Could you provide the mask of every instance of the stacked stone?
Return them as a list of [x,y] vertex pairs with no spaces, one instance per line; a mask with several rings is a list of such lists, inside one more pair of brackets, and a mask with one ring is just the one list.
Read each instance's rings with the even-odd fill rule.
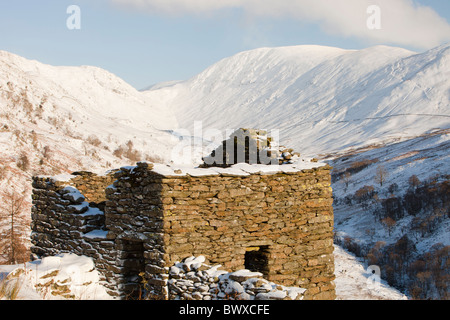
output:
[[66,181],[56,181],[56,184],[61,185],[68,186],[72,186],[78,190],[85,197],[87,202],[89,202],[91,206],[95,204],[101,204],[107,200],[105,190],[105,188],[112,184],[115,179],[113,174],[119,170],[113,170],[104,175],[97,175],[97,174],[85,171],[80,171],[72,173],[70,180]]
[[114,239],[120,236],[124,239],[135,240],[140,240],[150,238],[156,233],[161,231],[163,222],[162,203],[160,196],[162,186],[160,182],[162,177],[151,171],[153,165],[145,163],[140,163],[135,167],[124,167],[114,174],[115,180],[106,190],[106,194],[108,199],[106,203],[106,223],[109,228],[108,238]]
[[[34,189],[32,196],[33,201],[32,216],[32,227],[34,240],[41,245],[44,244],[44,248],[34,247],[33,251],[37,253],[41,251],[47,255],[52,253],[45,251],[60,251],[66,246],[72,246],[76,251],[78,246],[74,239],[80,239],[83,233],[87,233],[98,228],[104,224],[104,213],[97,208],[94,210],[80,193],[76,193],[76,189],[69,189],[60,181],[56,181],[49,178],[42,178],[34,177],[33,182]],[[55,239],[61,239],[56,242]]]
[[281,165],[294,163],[300,159],[300,153],[296,152],[291,148],[283,146],[278,146],[273,143],[273,137],[268,136],[268,132],[264,130],[246,129],[242,128],[237,130],[215,150],[208,156],[203,159],[202,167],[223,167],[225,168],[237,163],[260,164],[272,165],[276,164]]
[[290,164],[294,163],[300,159],[300,153],[296,152],[291,148],[288,148],[284,146],[279,146],[278,156],[279,164],[280,165],[286,164]]
[[301,300],[306,289],[281,286],[263,279],[261,273],[253,272],[244,269],[232,273],[218,269],[222,266],[218,265],[213,267],[204,263],[205,259],[203,255],[198,257],[190,257],[170,268],[170,280],[168,281],[169,297],[172,300]]
[[267,131],[241,128],[232,133],[228,139],[222,142],[222,144],[208,156],[203,159],[204,163],[201,167],[223,167],[225,168],[237,163],[260,164],[270,164],[277,161],[276,160],[278,153],[273,151],[271,145],[273,138],[268,135]]
[[[164,222],[163,199],[161,199],[161,193],[164,186],[161,182],[163,177],[151,171],[154,165],[146,163],[138,163],[137,166],[122,168],[114,174],[115,180],[113,184],[106,189],[107,198],[106,207],[106,224],[109,230],[108,239],[114,240],[118,243],[142,243],[145,261],[145,277],[150,297],[157,299],[167,297],[168,268],[164,260]],[[116,263],[116,270],[118,274],[126,272],[129,268],[133,269],[138,262],[133,258],[130,267],[130,259],[125,259],[127,251],[122,250],[119,254],[118,267]],[[127,279],[122,278],[123,285],[127,286]]]
[[[93,258],[97,268],[101,273],[105,282],[114,291],[114,279],[108,279],[109,267],[115,263],[115,259],[114,242],[106,240],[104,236],[96,236],[96,231],[104,231],[105,221],[104,213],[98,206],[97,202],[88,203],[86,198],[74,186],[82,186],[86,176],[74,175],[62,180],[50,177],[34,177],[32,199],[33,203],[32,212],[32,233],[31,237],[32,243],[31,251],[34,259],[55,255],[66,252],[82,255]],[[112,176],[100,176],[88,183],[91,199],[98,201],[105,198],[105,186],[112,182]]]
[[330,167],[323,166],[298,172],[274,174],[254,174],[246,176],[168,177],[162,180],[163,185],[161,196],[164,206],[165,260],[172,263],[179,261],[191,255],[205,255],[211,262],[223,265],[229,271],[245,269],[245,257],[248,249],[254,247],[267,251],[265,277],[269,280],[283,285],[307,288],[305,296],[309,299],[335,299],[334,286],[333,227],[333,214],[330,181]]

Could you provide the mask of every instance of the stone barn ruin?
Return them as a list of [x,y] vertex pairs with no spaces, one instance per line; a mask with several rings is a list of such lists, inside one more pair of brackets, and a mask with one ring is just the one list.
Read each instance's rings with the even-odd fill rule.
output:
[[209,263],[220,264],[224,270],[233,271],[244,269],[262,273],[267,280],[286,286],[306,288],[304,299],[334,299],[333,215],[330,167],[322,163],[298,160],[297,162],[280,165],[269,165],[242,163],[221,167],[189,168],[173,167],[159,164],[139,163],[135,166],[114,170],[102,175],[80,171],[64,177],[33,177],[32,240],[32,252],[36,258],[67,252],[92,257],[111,294],[124,298],[136,291],[143,277],[148,285],[149,295],[156,299],[168,299],[169,268],[188,257],[203,255]]

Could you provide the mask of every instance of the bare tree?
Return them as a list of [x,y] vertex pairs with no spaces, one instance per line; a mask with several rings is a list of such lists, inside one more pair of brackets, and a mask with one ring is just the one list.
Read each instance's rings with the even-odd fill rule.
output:
[[347,190],[350,180],[351,180],[351,176],[350,172],[346,171],[343,175],[343,182],[345,183],[345,187]]
[[420,184],[421,183],[419,179],[416,175],[412,175],[408,180],[410,186],[414,189],[416,189]]
[[29,257],[29,253],[25,243],[26,233],[29,229],[30,220],[26,218],[24,213],[28,205],[26,198],[28,194],[25,189],[22,193],[20,193],[14,190],[10,190],[1,194],[0,211],[0,256],[9,264],[15,264],[28,261]]
[[388,230],[389,236],[390,236],[392,231],[396,224],[396,221],[390,217],[384,218],[386,219],[381,220],[382,224],[386,226]]
[[26,153],[24,152],[22,152],[18,159],[16,163],[17,165],[21,170],[26,171],[28,170],[30,166],[30,162]]
[[375,181],[381,185],[379,186],[383,186],[383,184],[386,180],[388,175],[388,171],[386,170],[384,166],[380,165],[377,168],[375,177]]

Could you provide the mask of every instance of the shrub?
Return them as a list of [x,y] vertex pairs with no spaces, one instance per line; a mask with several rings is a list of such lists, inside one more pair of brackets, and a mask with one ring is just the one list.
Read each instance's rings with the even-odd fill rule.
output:
[[391,232],[395,225],[396,225],[396,221],[390,217],[384,218],[381,222],[386,226],[388,230],[389,236],[391,235]]
[[2,202],[0,202],[0,258],[5,260],[6,263],[13,264],[22,263],[28,261],[29,257],[29,250],[27,247],[25,240],[29,231],[30,222],[25,213],[28,207],[26,190],[19,192],[15,190],[10,190],[1,194]]
[[87,139],[86,142],[96,147],[100,146],[102,143],[98,137],[94,135],[90,135]]
[[7,167],[5,166],[0,166],[0,181],[4,179],[6,175],[7,169]]
[[354,253],[357,256],[362,256],[363,251],[364,251],[360,244],[358,244],[355,240],[348,236],[347,235],[344,239],[343,246],[345,248],[350,252]]
[[10,281],[8,281],[4,279],[0,279],[0,300],[6,299],[7,300],[17,300],[19,297],[19,293],[23,283],[18,280]]
[[123,146],[119,146],[118,148],[113,151],[113,155],[119,158],[123,158],[122,157],[124,153],[124,151],[125,151]]
[[42,151],[43,158],[48,158],[50,157],[51,149],[49,146],[45,146]]
[[397,183],[395,183],[391,184],[388,188],[388,190],[391,194],[395,194],[399,189],[399,187]]
[[145,158],[146,161],[154,163],[164,163],[163,157],[162,159],[160,156],[154,155],[146,155]]
[[448,259],[450,246],[445,246],[441,244],[436,244],[426,253],[418,257],[416,260],[409,264],[407,271],[408,275],[411,280],[408,286],[408,290],[413,299],[434,299],[449,300],[449,292],[448,288],[449,284],[449,272]]
[[129,150],[126,150],[124,156],[133,162],[137,162],[141,161],[141,155],[139,151],[131,149],[127,149]]
[[375,194],[375,190],[373,186],[364,186],[356,191],[354,196],[359,202],[371,199],[374,195]]
[[396,221],[402,218],[403,218],[404,214],[403,206],[401,198],[393,197],[390,198],[382,200],[382,205],[383,213],[382,217],[392,219]]
[[413,188],[417,188],[420,184],[421,183],[419,179],[416,175],[412,175],[408,180],[409,185]]
[[380,160],[376,159],[371,160],[367,159],[364,159],[366,160],[357,161],[352,163],[350,167],[346,171],[352,174],[354,174],[361,171],[366,168],[370,165],[378,162]]
[[21,153],[21,154],[18,159],[16,163],[18,168],[19,168],[24,171],[26,171],[29,169],[30,163],[30,162],[27,155],[25,153]]
[[114,149],[113,155],[119,158],[123,158],[121,157],[123,156],[134,162],[138,162],[141,161],[142,157],[140,152],[136,150],[133,149],[134,145],[132,141],[130,139],[126,144],[126,146],[119,146],[115,151]]
[[386,245],[386,243],[382,241],[379,241],[375,243],[375,244],[369,251],[366,257],[368,260],[369,265],[379,265],[382,258],[383,253],[383,249]]

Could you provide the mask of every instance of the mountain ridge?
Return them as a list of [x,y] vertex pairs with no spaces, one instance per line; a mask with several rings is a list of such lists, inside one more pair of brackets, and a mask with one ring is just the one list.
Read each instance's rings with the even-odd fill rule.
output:
[[[171,130],[183,128],[192,130],[195,121],[202,121],[203,128],[230,129],[249,127],[280,130],[281,142],[307,155],[313,156],[418,136],[437,129],[450,128],[450,43],[422,53],[386,46],[377,46],[359,50],[351,50],[313,45],[253,49],[221,60],[190,79],[157,84],[145,91],[138,91],[110,72],[97,67],[87,66],[75,67],[51,66],[4,51],[0,51],[0,112],[20,122],[38,132],[44,130],[63,131],[62,136],[69,132],[84,141],[90,135],[98,138],[110,152],[131,140],[141,151],[170,161],[170,151],[180,138],[172,135]],[[55,117],[59,118],[59,130],[54,128]],[[24,113],[23,107],[31,109]]]
[[[385,46],[377,46],[360,50],[352,50],[315,46],[303,46],[257,49],[240,53],[220,61],[189,80],[144,92],[155,97],[160,93],[166,97],[164,104],[180,115],[179,121],[182,128],[192,128],[194,121],[203,121],[203,126],[220,129],[242,127],[251,127],[280,129],[283,142],[310,154],[322,153],[326,150],[336,151],[335,143],[348,148],[362,146],[361,142],[369,144],[394,137],[419,135],[433,129],[416,118],[421,114],[431,115],[441,118],[450,114],[447,107],[449,99],[446,90],[450,85],[446,77],[450,72],[450,66],[445,53],[450,46],[446,45],[421,53],[417,53],[403,49]],[[348,123],[368,120],[376,120],[368,130],[366,122],[356,126],[342,126]],[[421,86],[427,83],[429,101],[420,96]],[[306,51],[322,54],[306,61],[302,54]],[[437,128],[449,126],[449,121],[438,119]],[[393,118],[401,116],[408,118],[398,121],[391,119],[384,123],[386,116]],[[329,137],[334,135],[348,138],[333,142]],[[435,71],[434,66],[440,63],[440,69]],[[290,57],[288,61],[283,60],[286,55]],[[291,137],[299,137],[300,143]],[[410,79],[403,80],[407,75]]]

